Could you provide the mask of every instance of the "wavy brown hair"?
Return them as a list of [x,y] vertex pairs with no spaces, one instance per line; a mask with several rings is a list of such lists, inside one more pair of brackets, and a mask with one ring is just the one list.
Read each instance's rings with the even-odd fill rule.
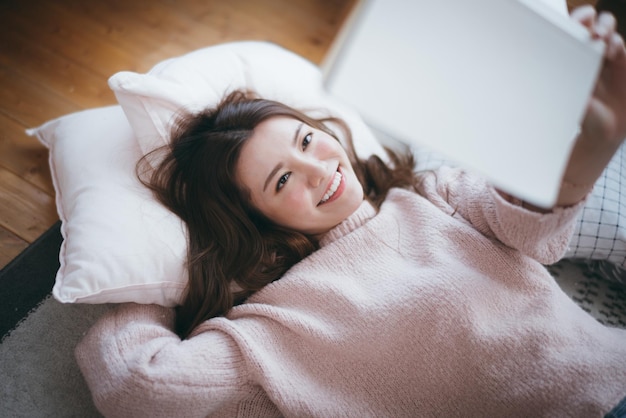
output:
[[342,120],[333,117],[311,118],[304,113],[278,102],[262,99],[250,92],[236,91],[227,96],[215,107],[196,113],[182,114],[175,125],[169,144],[147,155],[138,162],[137,170],[140,180],[153,191],[157,199],[185,222],[188,233],[187,265],[189,277],[183,303],[177,309],[176,327],[180,336],[186,338],[195,327],[207,319],[225,314],[235,305],[241,303],[252,294],[283,275],[289,268],[319,247],[314,237],[276,225],[252,206],[249,194],[243,187],[235,182],[237,162],[243,145],[251,137],[256,126],[267,119],[278,116],[291,117],[341,140],[328,126],[336,126],[343,132],[344,144],[356,174],[363,187],[366,198],[378,209],[392,187],[409,187],[416,190],[418,178],[414,171],[413,154],[399,155],[388,149],[389,165],[376,155],[364,160],[358,159],[348,127]]

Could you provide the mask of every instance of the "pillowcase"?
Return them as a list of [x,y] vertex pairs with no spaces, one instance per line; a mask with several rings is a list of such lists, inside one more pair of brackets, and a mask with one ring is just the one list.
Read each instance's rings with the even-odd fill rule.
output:
[[52,178],[56,193],[56,204],[61,222],[62,243],[59,256],[60,265],[52,292],[54,297],[61,302],[105,303],[135,301],[141,303],[154,303],[166,306],[175,306],[184,288],[186,247],[184,225],[176,216],[156,201],[149,190],[140,183],[135,174],[135,165],[142,153],[131,128],[120,106],[112,106],[79,112],[56,119],[27,132],[36,136],[48,148]]
[[321,72],[313,64],[278,46],[263,42],[240,42],[210,47],[162,62],[147,74],[124,72],[111,76],[110,83],[121,105],[83,111],[56,119],[28,131],[50,149],[50,165],[55,188],[57,209],[62,222],[61,231],[64,238],[60,253],[60,264],[52,294],[60,302],[105,303],[135,302],[157,304],[170,307],[180,303],[188,279],[185,264],[187,243],[185,227],[179,218],[162,206],[136,178],[135,165],[139,158],[150,150],[167,142],[170,125],[179,108],[195,110],[216,104],[227,92],[237,88],[252,89],[265,97],[278,100],[302,109],[313,109],[308,113],[320,116],[328,112],[319,109],[327,108],[347,122],[354,135],[357,151],[361,156],[384,152],[381,146],[357,114],[323,94]]

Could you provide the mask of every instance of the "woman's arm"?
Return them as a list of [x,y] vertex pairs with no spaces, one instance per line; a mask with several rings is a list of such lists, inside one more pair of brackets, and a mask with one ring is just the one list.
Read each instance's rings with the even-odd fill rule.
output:
[[207,416],[217,413],[227,413],[228,409],[245,399],[250,392],[244,365],[239,349],[229,336],[217,331],[207,331],[182,342],[173,331],[174,319],[174,310],[154,305],[125,304],[115,308],[98,321],[76,348],[76,358],[97,406],[101,412],[108,416]]
[[485,179],[460,169],[442,167],[433,173],[425,173],[419,188],[421,194],[437,207],[453,216],[462,218],[471,224],[473,228],[488,237],[493,237],[507,246],[516,249],[522,253],[544,264],[548,264],[558,261],[566,251],[575,225],[576,218],[584,202],[565,207],[557,207],[550,211],[540,212],[526,208],[519,200],[505,197],[502,193],[494,189]]

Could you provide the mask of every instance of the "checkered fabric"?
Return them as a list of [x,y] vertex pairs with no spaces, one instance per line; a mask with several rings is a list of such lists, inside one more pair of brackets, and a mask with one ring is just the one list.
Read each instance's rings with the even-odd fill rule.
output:
[[605,260],[626,269],[626,145],[622,146],[597,182],[579,218],[574,236],[566,257],[593,260]]

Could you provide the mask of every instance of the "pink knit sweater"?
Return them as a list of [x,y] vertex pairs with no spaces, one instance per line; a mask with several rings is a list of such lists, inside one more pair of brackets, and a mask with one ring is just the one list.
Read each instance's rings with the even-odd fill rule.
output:
[[401,190],[392,190],[378,215],[368,203],[324,237],[322,248],[292,268],[283,278],[269,285],[227,315],[204,322],[189,340],[181,341],[172,331],[173,311],[159,306],[124,305],[102,318],[77,347],[77,359],[99,409],[108,416],[205,416],[382,417],[447,416],[600,417],[626,396],[626,331],[602,326],[569,299],[540,263],[556,262],[566,248],[579,206],[541,215],[508,203],[483,182],[446,168],[423,182],[424,197]]

